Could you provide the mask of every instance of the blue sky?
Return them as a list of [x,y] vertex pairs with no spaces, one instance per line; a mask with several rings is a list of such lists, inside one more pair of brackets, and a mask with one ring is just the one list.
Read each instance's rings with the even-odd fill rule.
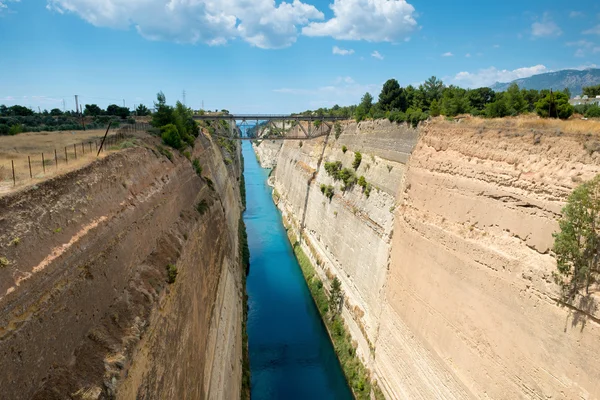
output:
[[125,102],[128,107],[141,103],[151,106],[157,92],[162,89],[170,103],[180,100],[185,89],[187,105],[197,110],[204,103],[206,109],[228,109],[234,112],[278,113],[357,103],[364,92],[370,91],[376,98],[385,79],[396,78],[402,85],[417,84],[434,74],[449,83],[467,87],[476,87],[559,69],[589,67],[600,63],[600,2],[595,0],[568,2],[561,0],[450,1],[446,0],[292,0],[287,1],[261,0],[0,0],[0,104],[20,104],[37,108],[62,108],[63,98],[68,109],[74,109],[74,94],[80,95],[82,103],[105,105]]

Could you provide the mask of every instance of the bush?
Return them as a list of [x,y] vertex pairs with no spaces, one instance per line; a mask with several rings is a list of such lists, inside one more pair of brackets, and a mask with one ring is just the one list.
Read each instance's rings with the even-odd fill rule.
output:
[[336,140],[338,139],[342,132],[342,128],[340,123],[338,122],[337,121],[334,125],[335,132],[335,136]]
[[16,135],[23,132],[23,126],[19,124],[10,126],[8,134],[11,135]]
[[347,151],[348,150],[346,146],[344,145],[343,144],[342,149],[343,153],[345,154]]
[[335,191],[333,186],[329,185],[325,188],[324,193],[325,195],[330,201],[334,195],[334,193]]
[[202,177],[202,167],[198,158],[194,159],[192,164],[194,169],[198,176]]
[[355,158],[352,165],[355,170],[357,170],[358,169],[360,165],[362,160],[362,156],[360,152],[355,152]]
[[176,126],[172,124],[169,124],[161,127],[161,138],[165,144],[178,150],[182,148],[182,139],[178,131]]
[[191,161],[191,154],[190,152],[186,150],[187,151],[185,151],[182,153],[184,157],[185,157],[189,160]]
[[589,107],[585,113],[585,117],[590,118],[600,118],[600,106],[596,105],[591,105],[593,106]]
[[173,161],[173,154],[167,149],[162,146],[157,146],[159,153],[165,156],[171,161]]
[[206,200],[202,200],[201,203],[200,201],[196,207],[197,211],[201,214],[199,215],[204,215],[205,213],[208,209],[209,208],[207,203]]
[[169,284],[173,284],[176,280],[177,274],[178,276],[178,271],[176,266],[172,264],[168,264],[166,267],[167,273],[167,281]]
[[553,118],[568,119],[575,111],[573,106],[569,102],[569,97],[565,94],[561,92],[556,92],[547,95],[539,101],[535,103],[536,111],[539,116],[545,118]]
[[326,162],[325,165],[325,169],[328,174],[329,175],[335,179],[333,180],[339,180],[338,176],[339,172],[342,168],[342,164],[341,161],[337,161],[333,162]]

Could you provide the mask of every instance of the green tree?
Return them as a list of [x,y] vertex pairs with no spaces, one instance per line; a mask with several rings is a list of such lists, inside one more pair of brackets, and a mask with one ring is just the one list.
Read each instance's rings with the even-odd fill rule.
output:
[[495,101],[496,97],[496,93],[491,89],[487,87],[484,87],[471,90],[467,93],[467,97],[469,101],[471,108],[479,111],[483,111],[486,105]]
[[404,111],[408,108],[404,91],[400,86],[396,79],[390,79],[386,81],[379,96],[379,104],[382,110],[386,111],[390,111],[395,109],[399,110]]
[[496,102],[488,103],[485,108],[485,116],[489,118],[501,118],[509,115],[509,111],[505,101],[504,96],[498,96]]
[[586,95],[591,98],[595,98],[596,96],[600,96],[600,83],[599,85],[593,86],[583,87],[583,95]]
[[55,108],[50,111],[50,115],[55,116],[61,116],[63,114],[62,110],[58,109],[59,108]]
[[574,112],[574,107],[569,102],[567,95],[561,92],[556,92],[548,94],[547,96],[536,103],[536,111],[538,115],[544,118],[553,118],[568,119]]
[[443,81],[439,80],[435,76],[431,76],[422,86],[424,91],[425,97],[425,107],[429,109],[429,106],[433,100],[438,100],[439,102],[442,97],[444,88]]
[[359,152],[355,152],[355,158],[352,165],[355,171],[356,170],[359,168],[362,160],[362,154]]
[[183,147],[182,139],[177,128],[174,124],[168,124],[161,127],[161,138],[165,144],[179,150]]
[[[466,90],[455,86],[450,86],[444,89],[443,96],[441,102],[441,114],[448,116],[454,116],[461,114],[468,113],[470,110],[470,104],[466,95]],[[431,104],[433,103],[438,100],[433,100]]]
[[514,116],[519,115],[527,111],[528,107],[528,104],[523,95],[517,84],[513,83],[508,88],[504,95],[505,103],[508,110],[508,114]]
[[359,122],[367,118],[373,105],[373,98],[371,94],[367,92],[361,99],[361,103],[359,105],[356,109],[355,116],[356,121]]
[[157,94],[157,102],[154,103],[156,110],[153,114],[151,123],[153,127],[160,128],[166,125],[171,124],[175,124],[174,109],[166,104],[166,98],[162,91]]
[[590,118],[600,118],[600,107],[597,105],[593,105],[589,107],[585,113],[585,117]]
[[595,282],[599,272],[598,268],[600,259],[600,174],[591,181],[585,183],[575,189],[569,197],[566,205],[562,211],[562,217],[559,221],[560,230],[553,235],[555,240],[553,249],[556,255],[557,269],[554,274],[555,281],[562,288],[563,300],[571,301],[584,287],[588,295],[590,285]]
[[442,114],[442,110],[437,100],[433,100],[430,105],[430,114],[432,117],[436,117]]
[[85,106],[84,115],[87,116],[95,116],[102,115],[103,111],[98,105],[94,104],[86,104]]
[[343,302],[343,295],[341,287],[341,283],[339,279],[335,277],[331,284],[329,296],[329,308],[331,312],[332,316],[332,320],[340,313],[342,308]]
[[136,115],[139,116],[146,116],[150,114],[150,111],[145,105],[141,104],[136,108]]

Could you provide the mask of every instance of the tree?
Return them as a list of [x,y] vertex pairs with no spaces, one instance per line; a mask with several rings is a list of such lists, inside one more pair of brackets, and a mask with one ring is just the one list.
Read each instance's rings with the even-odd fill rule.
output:
[[386,111],[390,111],[396,109],[401,111],[405,111],[408,107],[404,91],[400,86],[396,79],[390,79],[386,81],[379,96],[379,104],[382,110]]
[[509,115],[508,107],[507,107],[505,99],[502,93],[498,96],[496,102],[488,103],[485,108],[485,116],[489,118],[501,118]]
[[103,111],[100,107],[95,104],[86,104],[85,106],[84,115],[87,116],[95,116],[102,115]]
[[8,111],[9,115],[18,116],[33,116],[34,112],[30,109],[26,107],[18,105],[14,105],[14,106],[8,108]]
[[[444,89],[443,96],[441,102],[441,114],[448,116],[454,116],[461,114],[468,113],[470,110],[470,104],[466,95],[466,90],[452,85]],[[438,101],[434,99],[430,105],[430,109],[432,104]]]
[[108,115],[117,116],[121,118],[126,118],[129,116],[130,112],[128,108],[119,106],[114,104],[107,106],[106,114]]
[[55,108],[50,111],[50,115],[55,116],[60,116],[64,113],[60,110],[61,109]]
[[521,114],[527,110],[528,104],[518,86],[515,82],[509,86],[509,87],[505,93],[504,97],[508,111],[508,115],[516,116]]
[[555,240],[553,249],[556,255],[557,269],[554,274],[555,281],[562,288],[563,300],[571,301],[584,287],[588,295],[590,285],[595,281],[599,273],[600,251],[600,174],[591,181],[585,183],[575,189],[569,197],[566,205],[562,211],[562,217],[559,221],[559,231],[553,235]]
[[568,96],[569,98],[569,100],[572,96],[570,89],[567,87],[565,87],[562,92]]
[[363,120],[368,116],[373,104],[373,98],[371,94],[367,92],[361,99],[361,102],[357,108],[355,114],[355,118],[358,123]]
[[437,100],[439,101],[442,97],[444,86],[443,82],[432,75],[423,85],[423,90],[424,90],[426,105],[427,109],[433,100]]
[[494,102],[496,97],[496,93],[491,89],[487,87],[483,87],[468,91],[467,95],[471,108],[481,111],[484,110],[485,106],[490,103]]
[[332,314],[332,321],[341,311],[343,300],[343,294],[341,288],[341,283],[339,279],[335,277],[331,284],[330,292],[329,297],[329,308]]
[[574,107],[569,103],[569,99],[567,95],[561,92],[555,92],[547,95],[547,96],[536,103],[536,111],[538,115],[544,118],[553,118],[568,119],[574,112]]
[[176,126],[173,124],[168,124],[161,127],[161,138],[165,144],[179,150],[183,147],[182,139],[178,131]]
[[586,95],[591,98],[595,98],[596,96],[600,96],[600,83],[599,85],[586,87],[583,87],[583,95]]
[[441,108],[439,105],[437,100],[433,100],[430,105],[430,114],[432,117],[436,117],[440,115],[441,113]]
[[173,107],[166,105],[166,100],[165,96],[162,91],[157,94],[157,102],[154,103],[156,111],[152,116],[152,120],[151,122],[152,126],[159,128],[166,125],[175,123],[174,112]]
[[136,115],[139,116],[146,116],[150,114],[150,111],[145,105],[141,104],[136,108]]

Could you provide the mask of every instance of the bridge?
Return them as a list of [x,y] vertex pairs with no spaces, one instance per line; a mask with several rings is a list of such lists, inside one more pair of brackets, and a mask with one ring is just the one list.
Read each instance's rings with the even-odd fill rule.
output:
[[193,120],[202,121],[209,130],[214,135],[236,140],[259,140],[263,139],[274,140],[307,140],[329,135],[334,128],[336,122],[348,120],[348,117],[321,116],[291,115],[232,114],[217,113],[209,113],[202,115],[194,115]]

